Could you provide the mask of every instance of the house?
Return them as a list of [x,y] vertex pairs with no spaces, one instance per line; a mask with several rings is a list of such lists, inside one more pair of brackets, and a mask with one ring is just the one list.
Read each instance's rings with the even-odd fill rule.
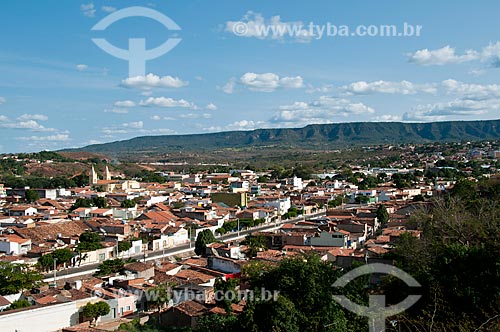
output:
[[105,208],[99,208],[97,209],[93,209],[90,214],[92,218],[93,217],[100,217],[113,216],[113,209]]
[[235,261],[235,260],[223,257],[214,256],[210,256],[209,258],[208,256],[208,268],[223,272],[229,274],[237,274],[241,273],[241,261]]
[[209,311],[209,309],[204,305],[195,301],[190,300],[183,302],[176,306],[174,306],[165,311],[160,314],[160,321],[163,326],[174,327],[186,327],[195,328],[197,324],[197,319]]
[[306,245],[314,246],[318,246],[339,247],[346,248],[350,246],[350,239],[349,237],[350,233],[342,230],[337,230],[339,231],[329,232],[323,231],[307,238]]
[[38,211],[36,208],[29,206],[14,206],[6,210],[7,211],[9,216],[32,216],[36,215]]
[[17,235],[13,234],[9,234],[7,235],[0,235],[0,252],[4,252],[8,255],[15,255],[13,256],[26,255],[31,249],[31,239],[25,239]]
[[143,278],[144,280],[148,280],[154,277],[155,272],[154,271],[154,267],[155,266],[140,262],[133,262],[135,263],[130,263],[125,265],[124,268],[125,273],[129,273],[134,275],[135,278]]

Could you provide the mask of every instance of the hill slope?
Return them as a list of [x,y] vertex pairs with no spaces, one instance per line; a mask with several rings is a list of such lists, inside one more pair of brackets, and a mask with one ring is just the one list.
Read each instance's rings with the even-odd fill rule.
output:
[[387,122],[383,123],[369,122],[311,125],[301,128],[261,129],[249,131],[238,131],[185,135],[144,136],[122,141],[92,145],[77,149],[65,150],[68,151],[80,151],[101,153],[112,155],[145,153],[149,154],[185,151],[209,151],[233,148],[258,147],[289,147],[315,149],[334,149],[352,146],[386,144],[441,142],[486,140],[491,139],[500,139],[500,120],[490,120],[486,121],[463,121],[420,123],[407,123]]

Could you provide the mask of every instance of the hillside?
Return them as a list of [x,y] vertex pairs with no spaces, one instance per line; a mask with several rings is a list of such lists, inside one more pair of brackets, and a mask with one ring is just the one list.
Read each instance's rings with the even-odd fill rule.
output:
[[388,144],[442,142],[488,140],[489,139],[500,139],[500,120],[490,120],[488,121],[463,121],[420,123],[375,122],[345,123],[333,124],[311,125],[301,128],[263,129],[248,131],[234,131],[203,134],[152,136],[144,136],[122,141],[92,145],[77,149],[65,150],[66,151],[81,151],[99,153],[113,156],[128,154],[151,154],[194,151],[203,152],[225,149],[232,149],[254,147],[261,147],[317,149],[335,149],[353,146]]

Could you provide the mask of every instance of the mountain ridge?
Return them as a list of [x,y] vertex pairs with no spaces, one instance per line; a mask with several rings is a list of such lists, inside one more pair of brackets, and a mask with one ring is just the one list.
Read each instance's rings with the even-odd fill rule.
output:
[[173,135],[141,136],[130,139],[106,143],[90,145],[79,148],[65,149],[61,151],[80,151],[109,154],[114,155],[144,153],[164,153],[184,151],[215,151],[213,150],[259,147],[305,148],[315,150],[344,148],[350,146],[390,144],[473,141],[493,139],[500,139],[500,120],[479,120],[477,121],[452,121],[417,123],[387,122],[361,122],[322,124],[313,124],[300,128],[280,128],[258,129],[243,131],[230,131],[211,133]]

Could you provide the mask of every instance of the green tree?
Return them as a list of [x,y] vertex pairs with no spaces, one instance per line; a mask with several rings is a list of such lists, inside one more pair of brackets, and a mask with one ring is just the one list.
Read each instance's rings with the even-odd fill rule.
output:
[[8,308],[8,310],[12,310],[16,309],[23,308],[31,306],[31,304],[28,300],[24,299],[20,299],[11,303],[11,304]]
[[37,272],[31,271],[27,265],[23,264],[15,264],[7,262],[0,262],[0,295],[5,295],[14,294],[24,290],[31,289],[38,286],[42,284],[43,276]]
[[124,208],[134,208],[136,206],[136,202],[133,200],[132,200],[127,199],[121,202],[121,207]]
[[70,249],[66,248],[62,248],[64,249],[56,249],[52,254],[53,258],[56,258],[57,260],[57,265],[60,265],[64,264],[69,263],[73,257],[73,253]]
[[35,190],[29,189],[25,191],[25,200],[28,202],[34,202],[40,199],[40,197],[38,193]]
[[92,322],[96,322],[99,317],[107,315],[110,311],[110,307],[107,303],[103,301],[101,301],[94,303],[90,303],[90,302],[85,305],[82,310],[83,316],[88,318],[92,318]]
[[112,275],[120,272],[123,270],[125,263],[122,259],[114,259],[110,260],[107,260],[103,262],[103,263],[99,265],[98,270],[95,274],[97,276],[101,276]]
[[248,248],[247,252],[245,253],[250,257],[256,257],[258,252],[261,251],[265,251],[267,248],[267,242],[265,237],[261,235],[248,235],[245,239],[244,243]]
[[276,267],[261,272],[249,280],[251,288],[257,293],[263,288],[268,291],[279,291],[279,298],[277,302],[273,301],[266,302],[250,300],[246,307],[242,317],[249,323],[245,327],[245,331],[268,331],[275,327],[277,331],[284,331],[288,328],[293,331],[334,331],[343,332],[347,331],[344,311],[333,299],[331,285],[340,277],[340,271],[331,263],[321,261],[318,255],[304,255],[285,259]]
[[90,208],[92,204],[91,205],[91,200],[84,198],[77,198],[77,199],[73,205],[71,206],[70,210],[72,211],[76,209],[81,207]]
[[127,251],[132,247],[132,243],[129,241],[120,241],[118,244],[118,251],[121,252]]
[[208,314],[198,317],[196,328],[192,331],[197,332],[231,332],[238,331],[238,322],[236,316],[232,315]]
[[[236,295],[236,289],[239,284],[239,279],[233,278],[228,279],[225,281],[218,277],[215,282],[214,287],[214,291],[222,294],[226,294],[229,292]],[[217,301],[217,304],[223,307],[227,314],[232,313],[232,309],[231,304],[233,303],[237,303],[238,301],[237,297],[232,298],[231,300],[224,295],[222,300]]]
[[242,331],[249,332],[266,332],[270,331],[277,332],[289,332],[310,331],[312,330],[301,330],[299,323],[300,309],[298,309],[292,301],[285,297],[279,296],[277,301],[268,301],[257,304],[253,302],[247,305],[244,312],[239,318]]
[[381,204],[377,207],[376,214],[378,220],[382,226],[388,225],[387,224],[389,220],[389,214],[385,205]]
[[92,205],[99,208],[106,208],[107,206],[107,202],[105,197],[104,197],[97,196],[92,198]]
[[205,256],[206,254],[206,249],[207,245],[216,241],[216,239],[214,235],[210,230],[206,229],[199,233],[195,242],[195,254]]

